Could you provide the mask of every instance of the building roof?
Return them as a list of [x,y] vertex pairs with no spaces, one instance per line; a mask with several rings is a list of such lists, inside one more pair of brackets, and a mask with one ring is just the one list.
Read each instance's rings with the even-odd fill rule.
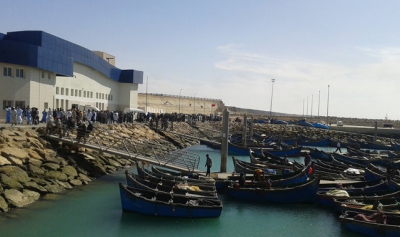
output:
[[101,73],[111,79],[118,82],[125,83],[143,84],[143,72],[131,69],[126,70],[122,70],[110,64],[91,51],[83,47],[63,39],[42,31],[19,31],[17,32],[9,32],[6,34],[0,34],[0,62],[20,65],[33,67],[53,72],[60,76],[73,76],[73,66],[75,62],[85,65]]

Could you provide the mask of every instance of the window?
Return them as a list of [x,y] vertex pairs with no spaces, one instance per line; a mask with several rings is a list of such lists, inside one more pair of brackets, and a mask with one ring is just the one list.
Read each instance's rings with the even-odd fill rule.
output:
[[59,108],[59,99],[56,99],[56,108]]
[[78,92],[76,88],[75,91],[75,96],[78,96]]
[[16,69],[16,77],[20,78],[24,78],[24,70],[22,69]]
[[90,98],[93,98],[93,92],[90,92]]
[[98,99],[98,94],[100,93],[96,92],[96,99]]
[[86,97],[86,91],[84,91],[83,96],[84,97]]
[[48,102],[44,102],[44,109],[48,109]]
[[82,92],[83,91],[79,90],[79,97],[83,96],[82,95],[81,91]]
[[65,101],[66,105],[65,103],[65,107],[68,111],[69,107],[69,101],[67,100]]
[[111,102],[113,99],[113,95],[111,95]]
[[59,94],[59,87],[56,87],[56,94]]
[[4,67],[3,73],[3,77],[4,76],[12,77],[12,68],[8,67]]
[[61,95],[64,95],[64,88],[61,88]]
[[102,99],[104,99],[104,93],[102,93]]
[[45,74],[42,70],[41,75],[41,77],[44,78],[45,76]]
[[71,96],[74,96],[74,89],[71,89]]
[[65,93],[68,97],[69,91],[69,89],[67,87],[65,90]]
[[5,109],[7,107],[11,107],[12,105],[12,101],[10,101],[4,100],[3,103],[3,109]]
[[48,73],[48,79],[51,79],[51,75],[52,74]]
[[25,106],[25,101],[15,101],[15,107],[24,108]]

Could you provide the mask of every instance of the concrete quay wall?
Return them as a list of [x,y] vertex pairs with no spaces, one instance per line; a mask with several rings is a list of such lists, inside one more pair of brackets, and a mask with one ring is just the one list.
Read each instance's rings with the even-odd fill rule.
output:
[[[375,132],[375,128],[374,127],[356,126],[330,126],[330,130],[347,132],[352,133],[364,134],[374,136]],[[383,137],[394,138],[400,138],[400,129],[388,128],[379,128],[378,126],[377,131],[377,136]]]

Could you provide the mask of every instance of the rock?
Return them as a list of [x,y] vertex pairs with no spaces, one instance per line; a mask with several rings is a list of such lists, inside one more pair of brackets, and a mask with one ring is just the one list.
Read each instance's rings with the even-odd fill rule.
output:
[[34,166],[40,167],[41,166],[43,162],[42,161],[37,159],[32,158],[28,160],[28,163],[31,164],[36,165]]
[[45,177],[49,179],[54,179],[62,181],[68,181],[68,178],[66,174],[62,172],[58,171],[47,171],[49,172],[45,172]]
[[49,184],[43,187],[49,192],[52,193],[56,193],[63,192],[65,190],[62,186],[54,184]]
[[81,181],[77,179],[73,179],[69,181],[70,184],[74,186],[81,186],[82,185],[82,181]]
[[112,166],[120,168],[121,166],[121,164],[117,161],[112,159],[108,159],[108,164],[110,164]]
[[25,132],[25,136],[27,137],[34,138],[38,138],[37,134],[31,131],[27,130]]
[[19,166],[22,166],[23,165],[23,161],[20,159],[12,157],[9,157],[8,159],[11,163],[11,164]]
[[8,205],[4,198],[1,196],[0,197],[0,211],[2,212],[6,212],[10,209],[8,209]]
[[71,183],[66,182],[58,181],[60,180],[55,180],[55,182],[66,189],[71,189],[74,187],[69,184]]
[[40,167],[47,169],[47,170],[51,170],[55,171],[59,169],[60,167],[60,165],[55,163],[45,163]]
[[66,166],[62,167],[61,171],[67,175],[68,177],[72,177],[73,178],[77,177],[78,173],[77,171],[74,167],[70,166]]
[[36,151],[32,150],[29,150],[27,151],[29,158],[33,159],[32,158],[37,160],[41,160],[43,159]]
[[1,155],[7,158],[12,157],[14,157],[20,159],[25,159],[29,158],[29,156],[27,152],[25,150],[18,148],[17,148],[6,147],[1,150]]
[[0,167],[0,173],[6,174],[7,175],[11,178],[19,182],[26,182],[30,180],[30,178],[26,172],[19,167],[15,166],[2,166],[4,167]]
[[2,156],[0,156],[0,166],[9,165],[12,163],[4,157]]
[[36,192],[28,190],[23,190],[23,192],[21,192],[15,189],[6,189],[4,193],[6,199],[10,205],[17,207],[22,207],[28,205],[32,203],[40,198],[40,194]]
[[30,190],[35,191],[41,193],[47,193],[47,191],[44,187],[40,185],[35,182],[31,181],[32,182],[27,182],[23,183],[24,188]]
[[92,181],[89,177],[82,173],[79,173],[78,178],[78,179],[82,181],[91,182]]
[[28,166],[30,171],[34,174],[37,175],[44,175],[45,171],[39,167],[33,164],[29,164],[29,166]]
[[21,183],[5,174],[0,174],[0,178],[3,186],[6,188],[11,189],[17,189],[21,190],[23,189],[23,185]]

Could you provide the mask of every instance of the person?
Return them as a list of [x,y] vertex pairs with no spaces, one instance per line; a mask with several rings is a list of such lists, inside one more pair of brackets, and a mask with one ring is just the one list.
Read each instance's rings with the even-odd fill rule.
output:
[[338,140],[337,146],[337,150],[336,148],[335,153],[338,151],[341,153],[342,153],[340,147],[340,143]]
[[[265,179],[265,172],[261,169],[255,169],[254,172],[254,180],[260,182],[260,181],[264,181]],[[261,178],[262,175],[262,180]]]
[[285,155],[284,162],[287,163],[288,163],[288,159],[287,155]]
[[243,172],[240,173],[239,182],[239,186],[241,187],[245,187],[245,176]]
[[14,126],[12,125],[16,126],[17,124],[17,112],[14,107],[12,107],[11,112],[11,126]]
[[309,167],[308,166],[307,175],[310,177],[314,177],[315,168],[315,164],[314,161],[311,161],[311,163]]
[[9,123],[11,123],[11,111],[13,109],[9,106],[8,106],[5,108],[6,112],[6,124]]
[[81,122],[77,124],[79,124],[79,126],[77,130],[77,135],[76,139],[79,144],[80,142],[80,141],[83,137],[84,141],[85,144],[86,140],[86,136],[85,138],[86,132],[86,127],[85,123]]
[[22,124],[22,114],[23,110],[20,108],[18,106],[16,110],[17,114],[17,120],[18,124]]
[[304,159],[304,165],[307,166],[310,164],[311,160],[311,156],[308,154],[307,153]]
[[206,154],[206,158],[207,158],[206,162],[205,167],[207,167],[207,169],[206,176],[210,176],[210,169],[212,166],[212,161],[210,157],[209,158],[209,154]]

